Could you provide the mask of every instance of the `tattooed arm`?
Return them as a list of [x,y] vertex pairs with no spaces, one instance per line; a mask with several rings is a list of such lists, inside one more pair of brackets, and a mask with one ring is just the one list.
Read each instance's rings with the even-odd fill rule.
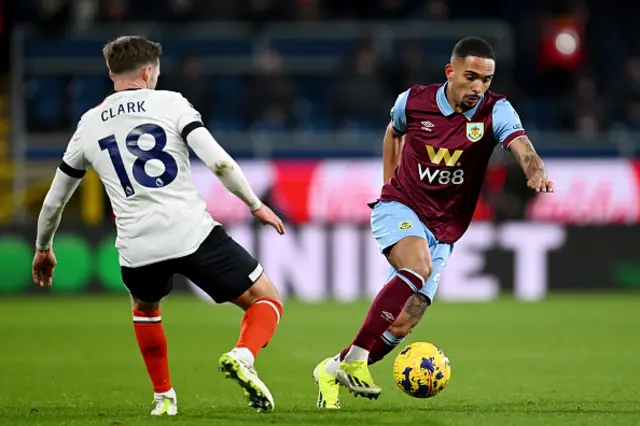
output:
[[505,99],[501,99],[494,104],[492,115],[493,119],[493,129],[496,140],[502,145],[505,150],[511,150],[514,156],[524,172],[527,179],[527,186],[537,192],[554,192],[553,183],[547,179],[546,173],[542,159],[537,154],[531,142],[527,137],[519,116],[511,104]]
[[509,144],[509,148],[524,172],[527,179],[527,186],[537,192],[554,192],[553,183],[547,177],[543,162],[536,152],[530,140],[526,136],[522,136],[515,139]]

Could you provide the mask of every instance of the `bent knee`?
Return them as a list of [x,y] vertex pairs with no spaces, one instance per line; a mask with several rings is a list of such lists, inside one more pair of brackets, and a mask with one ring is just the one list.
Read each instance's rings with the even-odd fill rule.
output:
[[433,270],[432,262],[429,255],[423,256],[415,256],[411,258],[398,263],[397,269],[405,270],[420,278],[424,283],[428,280]]
[[160,302],[146,302],[136,298],[132,298],[132,305],[133,309],[139,311],[147,313],[157,311],[160,309]]
[[274,311],[277,320],[276,323],[279,323],[282,317],[283,313],[283,308],[282,304],[279,300],[268,298],[261,298],[256,301],[253,305],[262,305],[266,306]]
[[246,310],[260,300],[269,300],[277,304],[281,309],[282,303],[279,293],[267,275],[263,273],[254,284],[239,297],[233,301],[233,302],[244,310]]
[[389,262],[397,269],[406,269],[418,276],[424,281],[428,280],[431,274],[433,269],[429,247],[427,242],[423,239],[415,237],[407,237],[395,245],[388,256]]
[[419,274],[423,279],[426,282],[429,278],[430,277],[433,270],[433,267],[430,261],[424,261],[421,265],[416,268],[415,272]]
[[400,268],[412,273],[422,279],[423,283],[428,280],[432,272],[433,268],[431,262],[426,260],[421,261],[423,262],[417,262],[408,267]]
[[283,305],[278,291],[273,283],[267,275],[264,272],[259,278],[247,291],[249,299],[252,299],[252,303],[254,303],[260,299],[268,299],[273,301],[277,301],[279,305]]

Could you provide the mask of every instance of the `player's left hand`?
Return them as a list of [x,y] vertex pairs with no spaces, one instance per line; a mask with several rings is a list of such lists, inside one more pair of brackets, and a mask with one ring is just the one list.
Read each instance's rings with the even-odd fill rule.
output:
[[263,204],[258,208],[258,209],[252,212],[253,216],[255,217],[263,224],[269,225],[275,228],[280,235],[282,235],[286,232],[282,221],[270,208]]
[[535,176],[528,179],[527,186],[531,189],[537,192],[550,193],[554,192],[554,187],[553,182],[549,180],[544,176]]
[[32,278],[35,284],[39,284],[40,287],[48,286],[52,286],[52,277],[57,261],[52,249],[47,250],[36,250],[32,266]]

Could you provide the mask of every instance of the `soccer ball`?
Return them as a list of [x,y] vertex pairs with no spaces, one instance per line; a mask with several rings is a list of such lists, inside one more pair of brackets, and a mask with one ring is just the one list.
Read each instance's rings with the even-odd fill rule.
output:
[[450,362],[443,350],[433,344],[425,342],[416,342],[405,347],[398,355],[395,359],[393,369],[395,382],[402,391],[411,396],[417,398],[429,398],[434,396],[441,392],[447,385],[451,376]]

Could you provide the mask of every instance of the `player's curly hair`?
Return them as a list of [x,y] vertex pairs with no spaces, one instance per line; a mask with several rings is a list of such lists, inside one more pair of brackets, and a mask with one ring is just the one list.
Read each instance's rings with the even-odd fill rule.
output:
[[491,45],[483,39],[478,37],[466,37],[457,42],[452,51],[452,57],[463,59],[470,56],[495,60],[495,54]]
[[121,74],[134,71],[142,66],[156,63],[162,54],[162,48],[160,44],[138,36],[122,36],[106,44],[103,49],[103,54],[110,72],[114,74]]

